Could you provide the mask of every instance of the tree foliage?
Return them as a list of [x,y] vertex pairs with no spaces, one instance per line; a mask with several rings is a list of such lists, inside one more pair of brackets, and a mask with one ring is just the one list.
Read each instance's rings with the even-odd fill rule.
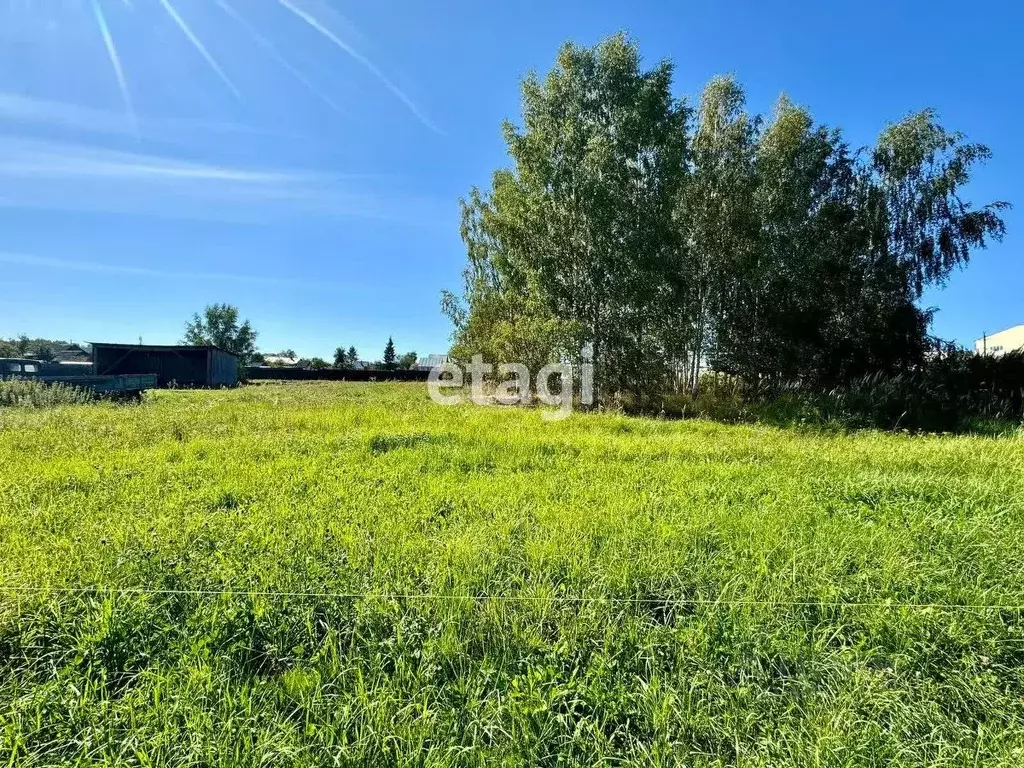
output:
[[40,360],[51,361],[55,358],[56,352],[72,348],[72,344],[68,341],[38,338],[31,338],[24,333],[14,338],[6,339],[0,338],[0,357],[25,357],[30,356]]
[[929,348],[929,312],[917,306],[925,287],[943,283],[975,250],[1003,236],[1002,202],[976,208],[962,198],[973,166],[989,157],[988,149],[942,127],[930,109],[910,115],[883,130],[875,146],[851,151],[839,130],[816,124],[810,112],[781,96],[769,119],[747,112],[743,89],[730,76],[712,79],[693,108],[672,96],[672,65],[666,61],[644,70],[636,44],[620,34],[588,49],[566,43],[545,78],[530,74],[524,79],[522,124],[502,127],[512,164],[494,174],[489,190],[472,189],[462,204],[462,235],[468,254],[461,297],[445,292],[441,306],[454,325],[453,356],[528,363],[532,369],[551,361],[594,362],[597,382],[605,395],[625,391],[641,398],[672,388],[696,390],[702,368],[713,367],[756,387],[787,380],[832,385],[866,375],[908,373],[921,365]]
[[206,306],[202,314],[197,313],[186,325],[183,344],[202,346],[210,345],[219,347],[236,355],[240,366],[244,367],[252,364],[259,356],[256,346],[257,332],[253,329],[249,320],[239,323],[239,310],[230,304],[219,303]]
[[340,369],[352,369],[356,367],[358,363],[358,354],[355,347],[351,346],[346,349],[344,346],[338,346],[335,351],[333,367]]
[[38,344],[35,350],[35,358],[43,362],[52,362],[56,359],[53,347],[48,343]]

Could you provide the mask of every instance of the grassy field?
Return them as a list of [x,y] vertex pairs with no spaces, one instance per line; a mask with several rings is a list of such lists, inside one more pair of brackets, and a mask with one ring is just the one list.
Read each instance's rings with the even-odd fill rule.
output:
[[1022,765],[1024,751],[1024,437],[918,437],[865,433],[847,436],[586,414],[551,423],[532,410],[434,406],[421,385],[294,384],[215,392],[160,392],[141,405],[0,410],[0,765],[176,766],[525,765]]

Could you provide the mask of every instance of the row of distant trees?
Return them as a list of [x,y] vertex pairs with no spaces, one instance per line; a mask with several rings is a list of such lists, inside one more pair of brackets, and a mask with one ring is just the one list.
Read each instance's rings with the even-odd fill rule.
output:
[[[225,302],[206,306],[202,313],[196,313],[187,324],[181,343],[198,346],[213,345],[234,353],[244,367],[262,363],[265,355],[259,351],[256,344],[258,333],[248,319],[242,320],[238,308]],[[46,362],[54,361],[56,352],[69,348],[71,344],[62,340],[34,339],[24,333],[14,338],[0,340],[0,357],[31,357]],[[332,363],[318,357],[302,360],[303,366],[315,369],[354,369],[360,366],[359,354],[354,346],[338,346]],[[371,367],[381,369],[410,369],[415,367],[418,357],[415,350],[398,355],[393,340],[390,336],[381,359],[372,363]],[[287,349],[275,355],[294,359],[298,357],[293,350]]]
[[[194,345],[214,345],[234,353],[245,366],[257,364],[263,361],[264,355],[258,351],[256,344],[258,333],[248,319],[241,321],[237,307],[225,303],[208,305],[202,313],[197,313],[186,325],[183,343]],[[315,369],[354,369],[360,365],[359,354],[354,346],[337,346],[332,363],[317,356],[302,361],[304,367]],[[415,367],[418,357],[415,351],[397,355],[393,339],[389,337],[382,359],[373,363],[371,367],[385,369],[410,369]],[[292,349],[286,349],[273,356],[294,359],[298,357]]]
[[673,66],[666,61],[644,70],[636,44],[620,34],[591,48],[565,44],[547,77],[527,76],[522,85],[522,125],[503,125],[512,165],[495,172],[489,190],[473,189],[463,204],[462,236],[469,252],[461,297],[446,293],[441,304],[455,327],[453,357],[527,362],[534,369],[552,360],[593,363],[600,392],[655,399],[668,390],[696,392],[707,366],[756,388],[791,382],[827,390],[867,375],[903,376],[924,366],[936,349],[928,334],[931,312],[918,304],[926,287],[943,284],[977,249],[1004,235],[1003,202],[974,206],[963,195],[976,164],[989,158],[989,149],[943,127],[928,109],[885,127],[872,147],[852,148],[839,129],[817,123],[808,110],[781,96],[771,117],[748,112],[742,88],[730,76],[712,79],[695,105],[673,96]]
[[45,362],[53,362],[56,352],[69,348],[71,344],[67,341],[36,338],[31,338],[24,333],[16,337],[7,339],[0,339],[0,357],[30,357]]
[[[397,355],[393,340],[390,336],[381,359],[373,363],[371,367],[381,369],[411,369],[416,366],[418,359],[417,351],[411,351]],[[356,348],[352,345],[346,349],[340,345],[335,351],[333,367],[339,369],[352,369],[358,367],[360,362]]]

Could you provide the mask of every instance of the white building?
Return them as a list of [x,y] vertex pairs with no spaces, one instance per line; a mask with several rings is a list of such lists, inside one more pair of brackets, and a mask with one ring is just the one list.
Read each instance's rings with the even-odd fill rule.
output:
[[982,355],[1000,356],[1010,352],[1024,350],[1024,323],[980,339],[975,342],[975,352]]
[[427,356],[419,358],[415,366],[416,370],[431,370],[436,367],[444,364],[450,361],[450,357],[445,354],[431,354]]
[[291,357],[279,355],[263,355],[263,363],[265,366],[294,368],[298,367],[301,360],[299,357]]

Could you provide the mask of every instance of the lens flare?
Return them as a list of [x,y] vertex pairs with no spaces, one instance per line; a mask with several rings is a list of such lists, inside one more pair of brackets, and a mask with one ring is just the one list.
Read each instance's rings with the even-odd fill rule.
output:
[[440,130],[404,92],[396,85],[371,61],[353,48],[329,29],[310,13],[299,8],[290,0],[277,0],[281,5],[307,24],[364,67],[404,104],[421,123],[436,133],[441,134]]
[[176,10],[169,0],[158,0],[164,9],[212,69],[239,100],[243,100],[240,92],[189,26]]
[[225,0],[215,0],[216,4],[229,16],[246,29],[255,42],[270,56],[306,88],[337,112],[344,113],[341,107],[294,66],[280,53],[274,43],[262,34],[232,6]]
[[98,0],[92,0],[92,5],[95,17],[106,47],[114,71],[134,134],[138,135],[138,124],[127,83],[115,43]]

